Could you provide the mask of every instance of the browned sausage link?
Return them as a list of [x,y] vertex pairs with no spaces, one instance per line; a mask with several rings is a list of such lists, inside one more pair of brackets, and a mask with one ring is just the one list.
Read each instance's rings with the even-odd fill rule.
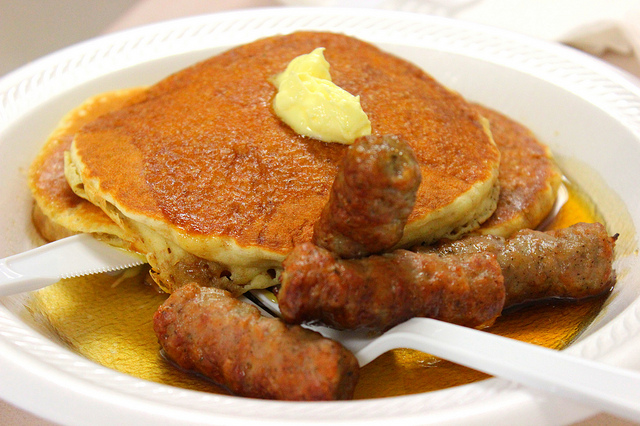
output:
[[284,320],[291,323],[317,322],[341,329],[359,329],[385,330],[412,317],[430,317],[468,326],[477,326],[493,319],[501,313],[504,301],[503,278],[495,256],[487,253],[447,257],[426,253],[420,254],[405,250],[397,250],[391,253],[359,259],[341,259],[332,253],[308,242],[295,248],[285,260],[281,287],[278,294],[278,301]]
[[344,258],[362,257],[372,253],[380,253],[394,246],[402,238],[404,227],[413,208],[421,178],[420,169],[412,149],[397,136],[368,136],[357,140],[347,151],[333,185],[329,200],[314,228],[313,242],[317,245],[333,252]]
[[581,298],[598,295],[610,290],[615,281],[615,275],[612,265],[616,237],[610,237],[601,223],[580,223],[567,228],[545,232],[530,230],[521,230],[508,239],[492,236],[469,236],[456,241],[442,243],[433,248],[441,253],[473,253],[485,251],[495,254],[504,274],[506,293],[505,307],[525,302],[550,298]]
[[257,398],[291,400],[327,400],[352,398],[359,374],[359,366],[353,354],[339,344],[316,333],[298,326],[290,326],[277,319],[263,317],[255,307],[234,298],[227,291],[210,288],[201,288],[191,284],[174,292],[159,309],[154,316],[154,329],[161,345],[168,357],[183,368],[199,372],[224,386],[237,395]]

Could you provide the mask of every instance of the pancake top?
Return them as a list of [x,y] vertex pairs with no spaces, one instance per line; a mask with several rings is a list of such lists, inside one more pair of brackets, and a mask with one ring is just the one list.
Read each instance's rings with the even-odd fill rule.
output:
[[[324,46],[334,83],[355,95],[360,95],[362,107],[370,118],[373,134],[399,134],[412,146],[421,165],[423,180],[409,223],[423,220],[466,194],[485,197],[487,191],[477,191],[478,185],[494,186],[500,155],[481,118],[459,95],[445,88],[417,67],[364,42],[338,34],[301,32],[263,39],[228,51],[177,73],[152,86],[140,102],[106,115],[85,126],[74,138],[73,154],[84,183],[127,215],[190,241],[202,242],[211,238],[226,239],[240,247],[256,247],[277,253],[286,253],[297,243],[310,240],[313,226],[327,200],[345,145],[317,141],[297,135],[272,112],[271,103],[276,91],[268,79],[284,70],[292,58]],[[476,208],[479,200],[472,200],[466,209]]]

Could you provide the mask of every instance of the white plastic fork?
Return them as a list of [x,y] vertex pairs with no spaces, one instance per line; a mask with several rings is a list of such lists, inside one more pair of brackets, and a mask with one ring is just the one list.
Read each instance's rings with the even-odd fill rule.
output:
[[[403,348],[414,349],[483,372],[563,397],[567,397],[610,413],[635,421],[640,420],[640,372],[623,369],[563,352],[512,339],[475,329],[426,318],[414,318],[398,325],[381,335],[374,337],[363,332],[343,331],[317,326],[307,327],[341,343],[353,352],[362,367],[390,349]],[[252,292],[253,303],[271,315],[279,315],[278,304],[264,291]]]

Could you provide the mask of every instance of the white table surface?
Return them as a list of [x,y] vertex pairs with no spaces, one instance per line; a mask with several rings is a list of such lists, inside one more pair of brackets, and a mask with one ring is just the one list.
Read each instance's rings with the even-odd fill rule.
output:
[[[223,1],[197,0],[142,0],[132,3],[128,0],[103,0],[99,2],[85,2],[85,0],[18,0],[6,2],[0,0],[0,75],[20,65],[45,54],[71,44],[97,35],[121,30],[132,27],[174,18],[241,8],[282,6],[280,2],[273,0],[245,0]],[[37,417],[30,413],[0,400],[0,424],[7,426],[50,426],[55,424]],[[61,28],[60,21],[69,17],[69,11],[92,5],[92,10],[85,10],[85,16],[99,20],[98,24],[87,27],[80,27],[56,35],[56,28]],[[606,52],[601,58],[637,78],[640,85],[640,62],[634,56],[623,56]],[[640,425],[606,414],[600,414],[575,424],[575,426],[621,426]],[[20,31],[29,31],[35,21],[45,30],[40,33],[41,40],[31,34],[27,37],[21,38]],[[8,46],[7,40],[21,40],[23,46]],[[37,6],[32,8],[26,3],[32,3]],[[47,27],[54,33],[46,32]]]

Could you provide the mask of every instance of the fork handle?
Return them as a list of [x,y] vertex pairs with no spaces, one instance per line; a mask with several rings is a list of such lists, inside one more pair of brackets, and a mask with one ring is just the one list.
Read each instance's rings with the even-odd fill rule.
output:
[[612,366],[573,355],[474,329],[425,318],[415,318],[397,326],[356,353],[360,365],[364,365],[388,350],[400,347],[414,349],[496,376],[561,396],[572,398],[582,403],[588,403],[610,413],[636,421],[640,418],[640,373]]

